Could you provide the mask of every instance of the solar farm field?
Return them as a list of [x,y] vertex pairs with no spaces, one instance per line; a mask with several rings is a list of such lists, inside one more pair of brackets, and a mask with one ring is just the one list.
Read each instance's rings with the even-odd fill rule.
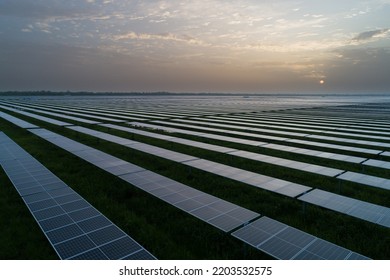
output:
[[385,95],[369,96],[309,96],[157,94],[101,95],[53,95],[0,96],[0,214],[2,223],[0,259],[305,259],[390,259],[390,97]]

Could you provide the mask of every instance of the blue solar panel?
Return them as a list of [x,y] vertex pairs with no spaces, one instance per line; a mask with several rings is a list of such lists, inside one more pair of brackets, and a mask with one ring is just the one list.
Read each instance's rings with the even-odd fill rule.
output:
[[[353,254],[356,256],[356,253],[319,238],[279,222],[267,217],[263,217],[255,221],[232,233],[233,236],[270,255],[278,259],[288,260],[291,259],[315,259],[338,260],[346,259]],[[357,254],[364,259],[365,257]]]
[[95,231],[88,234],[89,238],[97,245],[99,246],[116,240],[125,236],[124,232],[122,231],[117,227],[113,225],[106,227]]
[[[0,133],[1,148],[8,147],[0,155],[0,162],[9,177],[29,208],[32,214],[44,232],[61,259],[75,258],[102,259],[107,259],[107,257],[101,250],[96,248],[100,245],[114,241],[121,237],[129,237],[102,215],[86,201],[58,178],[6,136],[2,133]],[[126,251],[125,247],[123,250],[123,256],[133,254],[135,251]],[[13,153],[9,151],[17,151],[17,153]],[[89,237],[85,234],[90,232]],[[144,249],[137,244],[138,248]]]
[[51,242],[52,244],[56,244],[82,235],[85,233],[75,224],[71,224],[58,229],[56,229],[51,231],[47,231],[46,234],[48,238]]
[[129,237],[124,237],[117,240],[102,246],[100,248],[105,255],[110,259],[120,259],[128,256],[132,253],[142,250],[142,247]]
[[55,245],[54,246],[55,249],[61,258],[62,259],[67,259],[77,255],[83,253],[96,247],[96,246],[87,236],[83,235],[63,242]]
[[80,254],[70,258],[68,259],[72,260],[108,260],[108,257],[98,248],[91,250]]

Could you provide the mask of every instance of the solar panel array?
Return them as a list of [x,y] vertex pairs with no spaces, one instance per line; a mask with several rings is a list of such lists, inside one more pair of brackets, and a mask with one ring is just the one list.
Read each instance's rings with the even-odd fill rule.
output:
[[214,152],[227,153],[233,156],[245,158],[257,161],[291,168],[301,170],[326,176],[336,176],[344,171],[342,170],[320,166],[312,164],[303,163],[296,161],[284,159],[282,158],[264,155],[257,153],[249,152],[235,149],[217,145],[213,145],[205,143],[181,138],[177,137],[167,136],[156,133],[148,132],[131,128],[120,126],[108,124],[102,124],[102,126],[118,130],[150,137],[152,138],[165,140],[170,142],[177,143],[198,148],[209,150]]
[[168,178],[130,163],[122,160],[93,148],[87,146],[55,133],[49,131],[45,129],[32,129],[29,131],[55,145],[60,147],[104,170],[161,199],[171,204],[224,231],[229,231],[259,216],[259,214],[202,192]]
[[[303,105],[306,109],[297,110],[298,99],[279,104],[278,98],[270,102],[251,97],[247,100],[235,97],[224,100],[216,98],[180,97],[144,97],[111,99],[103,96],[95,99],[83,97],[34,99],[27,101],[19,99],[3,102],[1,108],[19,114],[50,122],[50,118],[38,114],[43,114],[87,124],[97,124],[108,129],[107,133],[66,123],[67,128],[88,135],[187,166],[299,200],[304,204],[308,203],[389,228],[390,224],[390,211],[383,197],[382,206],[320,189],[321,185],[315,188],[283,180],[283,171],[275,178],[261,174],[263,170],[252,172],[225,164],[175,151],[175,145],[168,149],[158,147],[136,141],[116,136],[116,130],[228,155],[231,159],[240,158],[248,163],[256,161],[279,167],[293,174],[291,170],[298,170],[297,176],[304,176],[303,171],[322,176],[336,178],[341,189],[343,182],[350,182],[346,188],[356,196],[351,186],[357,185],[356,193],[363,192],[369,194],[371,189],[363,186],[375,187],[377,193],[386,196],[390,186],[389,170],[390,144],[390,123],[375,105],[357,105],[357,112],[346,105],[350,100],[309,100]],[[258,218],[259,214],[209,195],[138,166],[93,149],[75,141],[29,125],[10,116],[0,114],[6,119],[33,132],[38,135],[164,201],[226,232],[232,232],[233,236],[278,259],[366,259],[365,257],[267,217]],[[131,127],[111,124],[133,119],[141,122],[130,122]],[[232,148],[228,143],[251,146],[251,150]],[[340,103],[340,107],[317,107],[323,101],[326,105]],[[368,112],[378,119],[364,118]],[[315,159],[326,160],[324,165],[318,164]],[[342,112],[349,112],[351,117],[345,117]],[[311,101],[317,108],[310,108]],[[253,147],[261,148],[255,153]],[[85,118],[75,118],[70,115],[80,116]],[[334,191],[330,186],[324,189]],[[333,162],[339,166],[332,167]],[[213,140],[213,145],[207,142]],[[102,123],[94,120],[109,122]]]
[[124,232],[61,180],[9,138],[4,133],[0,132],[0,163],[9,178],[58,255],[62,259],[130,259],[138,259],[141,255],[143,259],[154,259],[156,258]]
[[[144,171],[129,173],[118,177],[141,189],[186,212],[226,232],[228,232],[258,217],[259,214],[197,190],[155,173],[147,170]],[[335,248],[349,252],[362,259],[366,258],[341,247],[337,246],[332,243],[316,238],[319,242],[323,242],[323,246],[320,250],[332,250]],[[272,248],[257,248],[280,259],[285,259],[285,256],[273,255]],[[284,225],[303,236],[307,234],[292,227]],[[301,256],[302,259],[306,259],[305,256]],[[50,141],[55,144],[55,141]],[[282,244],[277,246],[284,246]],[[60,136],[58,138],[64,138]]]
[[[151,255],[102,215],[70,188],[64,184],[58,189],[42,191],[27,195],[24,199],[46,235],[61,258],[66,259],[154,259]],[[259,214],[202,192],[150,171],[130,173],[118,177],[198,218],[226,232],[230,231],[258,217]],[[352,252],[321,239],[314,238],[324,244],[321,250],[336,248],[341,251]],[[274,254],[275,246],[265,247],[259,249],[279,259],[287,259],[286,255]],[[38,134],[54,142],[57,137],[46,131],[40,129]],[[299,235],[306,236],[307,234],[289,226],[279,223],[295,233],[295,238],[300,239]],[[270,218],[264,217],[250,224],[257,225],[258,221]],[[278,239],[275,245],[285,247]],[[352,253],[362,259],[367,259],[363,256]],[[239,237],[240,233],[234,232],[233,236]],[[127,252],[132,250],[132,254],[122,256]],[[292,244],[297,245],[296,240],[291,240]],[[10,157],[17,157],[15,151]],[[300,258],[307,259],[306,255]],[[32,170],[30,165],[27,170]],[[334,256],[329,256],[332,260]],[[247,241],[240,237],[241,240]]]
[[[183,154],[174,152],[164,149],[145,144],[132,141],[105,133],[86,128],[75,126],[70,126],[67,128],[119,144],[123,144],[132,148],[164,158],[183,163],[183,164],[231,179],[263,189],[292,197],[296,197],[305,193],[311,190],[311,188],[290,182],[266,176],[214,162],[187,156]],[[120,175],[129,172],[126,168],[122,168],[122,166],[126,167],[126,163],[118,162],[114,159],[108,159],[106,155],[96,156],[101,152],[97,150],[93,149],[93,155],[89,155],[88,151],[77,155],[90,162],[115,175]],[[84,145],[69,139],[64,141],[71,143],[62,144],[66,147],[73,146],[77,146],[77,148],[73,148],[68,151],[87,149]],[[309,165],[310,171],[319,173],[324,170],[340,173],[342,170],[332,169],[326,169],[313,165]],[[365,214],[359,215],[355,213],[355,217],[367,220]],[[306,164],[298,165],[296,169],[308,167]],[[43,133],[35,129],[34,132],[36,134]],[[332,210],[340,212],[337,208],[331,208]],[[370,184],[367,180],[363,183]],[[365,204],[358,207],[364,208]],[[329,175],[326,172],[321,175]],[[340,211],[343,213],[349,215],[349,213]],[[364,177],[368,175],[359,174]],[[282,162],[287,160],[280,159]],[[43,132],[44,135],[49,132]],[[136,172],[139,171],[136,167]],[[243,151],[241,153],[248,153]],[[311,203],[318,205],[314,202]],[[341,175],[347,174],[348,172]]]
[[[136,143],[138,144],[125,145],[133,149],[134,149],[170,160],[208,172],[257,187],[263,189],[281,194],[292,197],[295,197],[310,190],[312,188],[301,185],[263,175],[211,161],[201,159],[165,149],[142,143]],[[95,137],[107,139],[109,138],[109,134],[102,132],[100,132],[90,129],[75,127],[67,127],[70,129],[82,132]],[[327,169],[322,167],[317,169],[319,171]],[[112,141],[115,143],[120,144],[119,142]],[[330,169],[327,171],[336,171]],[[337,171],[338,175],[341,171]]]

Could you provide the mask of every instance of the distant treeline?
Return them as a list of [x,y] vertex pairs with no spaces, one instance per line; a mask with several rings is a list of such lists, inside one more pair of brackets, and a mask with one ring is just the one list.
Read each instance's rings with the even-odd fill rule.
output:
[[293,95],[307,95],[305,94],[291,93],[287,94],[283,93],[229,93],[207,92],[167,92],[163,91],[155,92],[98,92],[80,91],[76,92],[70,91],[43,91],[6,91],[0,92],[0,96],[87,96],[104,96],[108,95],[119,96],[156,96],[160,95],[183,96],[190,96],[188,95],[197,96],[233,96],[248,97],[253,96],[286,95],[288,96]]
[[162,92],[92,92],[82,91],[76,92],[66,91],[62,92],[46,91],[3,91],[5,92],[0,92],[0,95],[5,96],[54,96],[52,95],[59,96],[66,96],[93,95],[99,96],[104,95],[167,95],[174,94],[176,93]]

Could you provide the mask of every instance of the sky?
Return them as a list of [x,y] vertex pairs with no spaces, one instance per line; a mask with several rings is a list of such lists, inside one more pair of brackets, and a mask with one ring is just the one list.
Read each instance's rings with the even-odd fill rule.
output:
[[229,92],[233,93],[314,92],[390,92],[390,0],[331,0],[327,1],[309,0],[294,1],[278,0],[269,1],[257,0],[235,1],[200,0],[194,1],[120,0],[0,0],[0,91],[17,90],[86,91],[109,92]]

